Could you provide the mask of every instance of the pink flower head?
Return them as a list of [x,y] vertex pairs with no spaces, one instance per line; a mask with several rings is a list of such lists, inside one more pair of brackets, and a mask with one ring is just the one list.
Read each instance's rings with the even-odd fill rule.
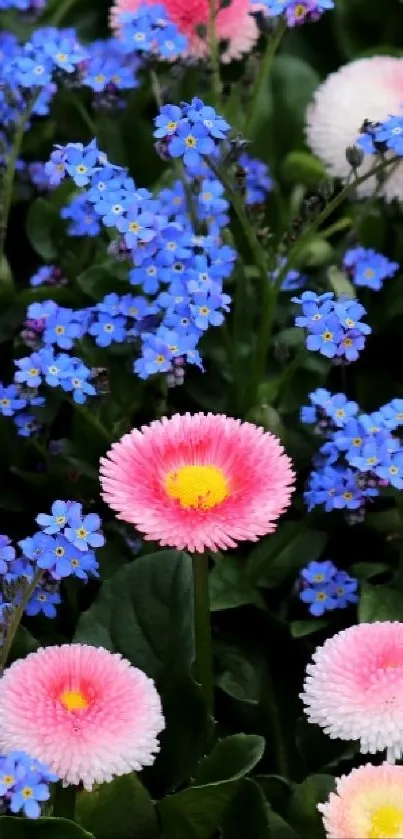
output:
[[276,521],[289,504],[294,476],[290,461],[277,438],[254,425],[221,415],[199,414],[176,415],[158,420],[140,430],[134,430],[112,446],[106,457],[101,459],[101,482],[104,500],[123,520],[133,523],[146,539],[155,540],[164,545],[201,552],[206,548],[214,551],[234,547],[239,540],[254,540],[274,530]]
[[[227,44],[221,58],[225,62],[240,58],[251,50],[258,38],[258,29],[254,18],[251,13],[252,9],[250,0],[232,0],[228,6],[218,11],[215,18],[217,39]],[[180,33],[189,40],[189,55],[195,58],[205,58],[208,54],[208,42],[207,37],[202,39],[197,33],[197,27],[201,25],[207,27],[210,12],[209,0],[164,0],[163,4],[171,21],[176,25]],[[111,12],[111,23],[114,30],[119,28],[119,14],[136,11],[138,7],[148,3],[151,5],[160,4],[162,0],[116,0]],[[217,10],[220,5],[217,0]]]
[[133,667],[125,659],[102,648],[75,644],[43,648],[12,664],[5,672],[0,681],[0,751],[22,750],[49,766],[66,784],[78,785],[81,781],[86,789],[91,789],[94,783],[102,783],[152,764],[159,749],[157,736],[164,727],[160,699],[153,682],[140,670]]
[[336,793],[331,793],[327,803],[318,805],[318,809],[322,813],[327,839],[403,839],[403,766],[385,764],[377,766],[367,764],[351,771],[349,775],[343,776],[336,781]]
[[[352,169],[346,159],[346,148],[355,145],[362,125],[366,119],[372,122],[383,121],[391,116],[401,115],[403,103],[403,59],[389,56],[373,56],[351,62],[332,74],[320,85],[315,94],[313,102],[308,108],[306,133],[308,144],[318,157],[326,164],[330,174],[346,180]],[[403,164],[399,164],[395,171],[385,181],[381,194],[389,201],[394,198],[403,199]],[[371,178],[359,187],[358,194],[362,197],[371,195],[377,186],[376,178]],[[359,169],[359,175],[366,174],[376,162],[376,158],[368,153]]]
[[376,622],[353,626],[336,634],[317,649],[313,657],[313,663],[308,665],[304,690],[301,695],[309,721],[320,725],[331,738],[340,738],[344,740],[359,740],[362,753],[374,753],[387,749],[388,757],[393,761],[403,754],[403,622]]

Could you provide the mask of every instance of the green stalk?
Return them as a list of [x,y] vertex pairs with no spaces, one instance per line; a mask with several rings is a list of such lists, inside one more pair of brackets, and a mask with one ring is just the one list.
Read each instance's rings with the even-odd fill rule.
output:
[[212,74],[212,89],[214,100],[214,104],[217,109],[220,108],[222,89],[220,70],[220,62],[219,47],[216,29],[216,17],[217,15],[216,0],[209,0],[208,38],[210,53],[210,59]]
[[76,4],[77,0],[65,0],[62,3],[61,0],[58,0],[58,6],[55,11],[50,17],[50,24],[55,27],[59,26],[65,17],[70,11],[73,7]]
[[200,684],[208,710],[213,717],[214,711],[214,688],[212,668],[212,650],[210,616],[209,577],[208,557],[206,553],[202,554],[196,553],[192,555],[193,567],[194,609],[195,651],[195,662],[196,680]]
[[73,407],[77,411],[84,417],[88,424],[92,426],[96,430],[98,435],[101,436],[109,443],[111,442],[111,434],[103,424],[98,417],[96,413],[94,413],[92,409],[86,408],[84,406],[77,403],[71,398],[67,398],[67,400]]
[[77,788],[74,786],[63,787],[61,781],[55,788],[53,799],[53,816],[64,818],[74,821]]
[[38,585],[42,577],[43,573],[42,569],[39,569],[34,576],[26,588],[22,595],[20,603],[12,613],[12,619],[8,628],[5,640],[0,652],[0,675],[2,672],[7,662],[12,645],[20,624],[27,604]]
[[262,59],[247,112],[243,129],[243,134],[247,137],[250,132],[260,99],[262,91],[266,83],[276,51],[287,28],[286,21],[281,18],[272,34],[268,39],[266,49]]
[[9,214],[11,207],[16,166],[27,124],[31,116],[38,94],[36,94],[21,116],[16,125],[13,142],[7,162],[7,167],[3,179],[3,185],[1,197],[0,243],[0,264],[4,256],[4,248],[7,231]]

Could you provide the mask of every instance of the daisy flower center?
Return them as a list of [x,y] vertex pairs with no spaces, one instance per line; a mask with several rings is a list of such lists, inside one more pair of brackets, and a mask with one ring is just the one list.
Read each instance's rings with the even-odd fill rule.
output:
[[66,690],[59,696],[60,701],[69,712],[86,709],[89,703],[82,691],[78,690]]
[[204,465],[189,465],[176,470],[169,472],[165,480],[165,489],[170,497],[178,500],[181,506],[187,509],[207,509],[215,507],[227,498],[229,490],[227,481],[221,469],[214,466]]
[[403,809],[399,807],[391,805],[387,805],[378,808],[372,813],[370,830],[368,834],[368,839],[384,839],[385,836],[389,839],[400,836],[403,828]]

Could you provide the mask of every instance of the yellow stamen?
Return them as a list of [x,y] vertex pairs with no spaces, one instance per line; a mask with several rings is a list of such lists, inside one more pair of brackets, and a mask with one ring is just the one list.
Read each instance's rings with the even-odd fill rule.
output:
[[202,510],[216,507],[229,496],[229,487],[224,474],[218,467],[206,465],[188,465],[174,471],[169,472],[165,480],[165,489],[170,497],[178,500],[183,508],[190,508]]
[[391,805],[386,805],[375,810],[371,818],[371,827],[368,835],[368,839],[393,839],[402,835],[403,827],[403,808],[398,807]]
[[60,701],[69,712],[73,711],[80,710],[87,708],[89,703],[84,695],[81,691],[77,690],[68,690],[63,692],[60,696]]

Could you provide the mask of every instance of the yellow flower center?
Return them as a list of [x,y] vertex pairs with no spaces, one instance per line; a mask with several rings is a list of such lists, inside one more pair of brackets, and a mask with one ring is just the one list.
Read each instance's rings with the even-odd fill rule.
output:
[[196,138],[192,135],[188,135],[185,139],[185,144],[187,147],[188,148],[195,148],[197,144],[197,142]]
[[307,8],[305,4],[298,4],[294,9],[294,15],[296,19],[299,19],[304,17],[307,11]]
[[375,272],[373,269],[369,268],[367,268],[364,272],[364,276],[369,279],[373,278],[375,276]]
[[170,131],[175,131],[177,126],[177,122],[173,121],[169,121],[167,125],[167,129]]
[[371,820],[371,826],[368,835],[368,839],[393,839],[402,835],[403,827],[403,809],[390,805],[385,805],[375,810],[372,815]]
[[80,710],[87,708],[89,703],[83,693],[79,690],[65,690],[60,696],[60,701],[69,712],[73,711]]
[[2,777],[2,781],[4,785],[9,786],[13,784],[15,779],[14,780],[14,776],[10,775],[5,775]]
[[221,469],[214,466],[204,465],[189,465],[176,470],[169,472],[165,480],[165,489],[170,497],[178,500],[183,508],[206,509],[215,507],[227,498],[229,491],[228,483]]
[[323,340],[327,342],[332,340],[333,338],[333,333],[329,331],[327,331],[323,333]]
[[29,787],[26,787],[22,789],[21,794],[23,798],[27,800],[32,798],[33,796],[33,789]]

